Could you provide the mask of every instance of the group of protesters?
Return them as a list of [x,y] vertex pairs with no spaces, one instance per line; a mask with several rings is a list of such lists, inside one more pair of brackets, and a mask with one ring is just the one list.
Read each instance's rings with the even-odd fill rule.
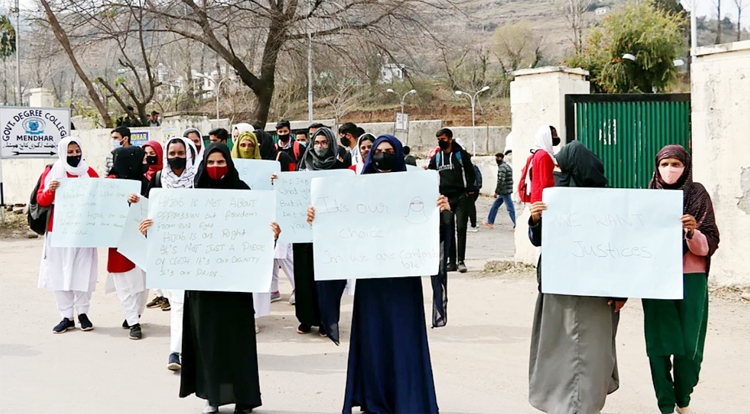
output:
[[[350,413],[355,406],[372,413],[438,413],[438,408],[428,344],[421,278],[411,277],[326,281],[315,281],[312,243],[276,244],[270,291],[253,293],[161,290],[147,304],[146,273],[114,248],[108,251],[106,290],[116,292],[126,317],[122,324],[131,340],[143,338],[140,319],[146,307],[171,311],[171,336],[168,369],[181,372],[180,398],[193,394],[207,401],[203,413],[216,413],[222,405],[235,404],[235,413],[248,413],[261,404],[256,335],[259,331],[256,319],[270,314],[270,303],[281,300],[278,269],[283,270],[293,288],[288,300],[295,308],[299,334],[315,333],[338,345],[341,298],[346,291],[354,294],[347,377],[343,412]],[[139,147],[131,144],[129,128],[122,126],[112,130],[111,166],[105,177],[140,181],[140,194],[132,194],[126,202],[137,203],[154,188],[177,189],[253,190],[239,178],[233,159],[275,160],[283,171],[310,171],[350,169],[361,175],[404,172],[417,161],[394,135],[374,136],[351,122],[338,127],[338,140],[330,126],[312,123],[306,132],[293,133],[289,121],[276,124],[276,139],[261,128],[240,122],[230,131],[221,128],[210,131],[208,146],[200,130],[192,128],[162,144],[151,140]],[[702,185],[693,182],[690,155],[684,148],[670,145],[657,154],[651,188],[684,191],[683,240],[685,297],[681,300],[644,300],[646,345],[659,408],[663,414],[690,414],[690,395],[698,381],[708,314],[707,275],[719,238],[710,197]],[[615,338],[621,310],[626,299],[542,294],[540,290],[535,311],[531,345],[529,400],[534,407],[547,413],[599,413],[607,396],[619,387]],[[62,321],[52,331],[60,334],[76,328],[75,314],[83,332],[95,329],[88,314],[98,275],[97,251],[93,248],[53,247],[54,198],[62,179],[98,178],[97,172],[87,165],[80,139],[68,137],[59,142],[59,160],[43,171],[36,198],[39,205],[50,208],[38,287],[54,291]],[[468,223],[477,228],[476,205],[482,178],[469,153],[455,139],[450,128],[436,131],[436,142],[425,168],[439,173],[439,197],[435,202],[440,212],[441,260],[433,278],[433,327],[446,326],[447,272],[467,272],[465,263]],[[526,161],[518,196],[529,204],[529,239],[534,246],[542,245],[543,189],[556,186],[605,187],[608,181],[600,158],[576,140],[555,151],[561,141],[555,128],[545,125],[537,132],[533,152]],[[498,176],[494,204],[484,225],[493,229],[498,207],[505,202],[515,230],[512,173],[503,153],[497,153]],[[276,240],[282,229],[274,222],[256,231],[269,231]],[[151,218],[141,222],[140,231],[146,235],[155,222]],[[315,210],[308,208],[307,221],[314,226]]]

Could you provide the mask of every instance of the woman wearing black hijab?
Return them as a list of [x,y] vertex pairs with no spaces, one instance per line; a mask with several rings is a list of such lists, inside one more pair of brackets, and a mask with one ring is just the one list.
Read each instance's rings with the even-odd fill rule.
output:
[[[362,411],[374,413],[437,413],[438,409],[426,329],[422,281],[420,277],[400,277],[394,278],[361,279],[357,281],[352,318],[351,338],[347,374],[347,381],[343,413],[351,414],[353,407],[360,407]],[[384,134],[375,141],[362,170],[362,174],[374,174],[406,171],[402,145],[396,137]],[[450,206],[446,198],[441,195],[436,202],[441,211],[448,211]],[[308,223],[313,224],[315,213],[311,206],[308,210]]]
[[[199,397],[208,400],[203,413],[217,413],[219,406],[236,403],[235,413],[249,413],[261,404],[254,319],[253,297],[251,293],[202,291],[186,291],[183,324],[182,367],[180,397],[184,398],[194,393]],[[195,188],[210,189],[250,190],[246,183],[240,180],[227,146],[221,143],[212,143],[206,150],[196,176]],[[281,228],[275,223],[270,224],[277,239]]]
[[[293,257],[295,272],[295,276],[296,315],[299,322],[298,333],[303,334],[310,333],[312,326],[319,326],[319,332],[321,336],[328,336],[334,343],[339,344],[339,332],[338,325],[340,313],[340,303],[346,284],[346,280],[315,282],[314,277],[313,243],[294,243],[293,248]],[[328,128],[321,128],[314,133],[298,166],[298,171],[314,171],[347,168],[345,164],[337,158],[338,145],[334,135]]]

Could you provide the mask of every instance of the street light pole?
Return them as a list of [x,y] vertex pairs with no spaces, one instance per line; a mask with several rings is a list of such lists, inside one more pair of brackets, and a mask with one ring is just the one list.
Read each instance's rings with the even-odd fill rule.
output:
[[313,96],[312,73],[312,34],[308,29],[308,45],[307,62],[308,92],[308,119],[310,126],[313,122]]
[[473,95],[465,92],[459,91],[454,92],[457,95],[463,95],[467,96],[470,100],[471,105],[472,121],[472,149],[473,155],[476,155],[476,143],[475,106],[476,99],[478,98],[478,95],[490,89],[490,86],[486,86],[481,89],[473,94]]
[[696,56],[695,51],[698,46],[697,39],[697,9],[696,11],[697,0],[691,0],[691,11],[690,9],[691,17],[691,40],[690,57],[691,55],[690,64],[695,63]]
[[21,107],[22,103],[22,95],[20,77],[20,40],[19,42],[20,34],[20,0],[16,0],[16,19],[15,38],[16,60],[16,84],[17,96],[16,105]]

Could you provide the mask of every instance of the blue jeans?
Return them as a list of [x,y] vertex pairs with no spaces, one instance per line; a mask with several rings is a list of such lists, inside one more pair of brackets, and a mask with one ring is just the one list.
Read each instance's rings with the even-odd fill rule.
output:
[[506,204],[506,207],[514,228],[516,227],[515,208],[510,194],[504,194],[498,196],[494,201],[491,207],[488,218],[488,224],[494,224],[499,207],[504,203]]

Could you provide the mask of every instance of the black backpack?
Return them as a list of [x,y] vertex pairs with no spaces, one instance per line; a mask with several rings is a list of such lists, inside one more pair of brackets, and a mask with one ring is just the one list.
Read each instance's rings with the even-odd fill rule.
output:
[[[38,205],[37,200],[37,193],[41,184],[41,179],[44,174],[44,172],[38,180],[30,197],[27,216],[28,224],[30,229],[39,235],[44,235],[47,229],[49,216],[50,206],[44,207]],[[45,172],[53,166],[51,164],[46,166]]]

